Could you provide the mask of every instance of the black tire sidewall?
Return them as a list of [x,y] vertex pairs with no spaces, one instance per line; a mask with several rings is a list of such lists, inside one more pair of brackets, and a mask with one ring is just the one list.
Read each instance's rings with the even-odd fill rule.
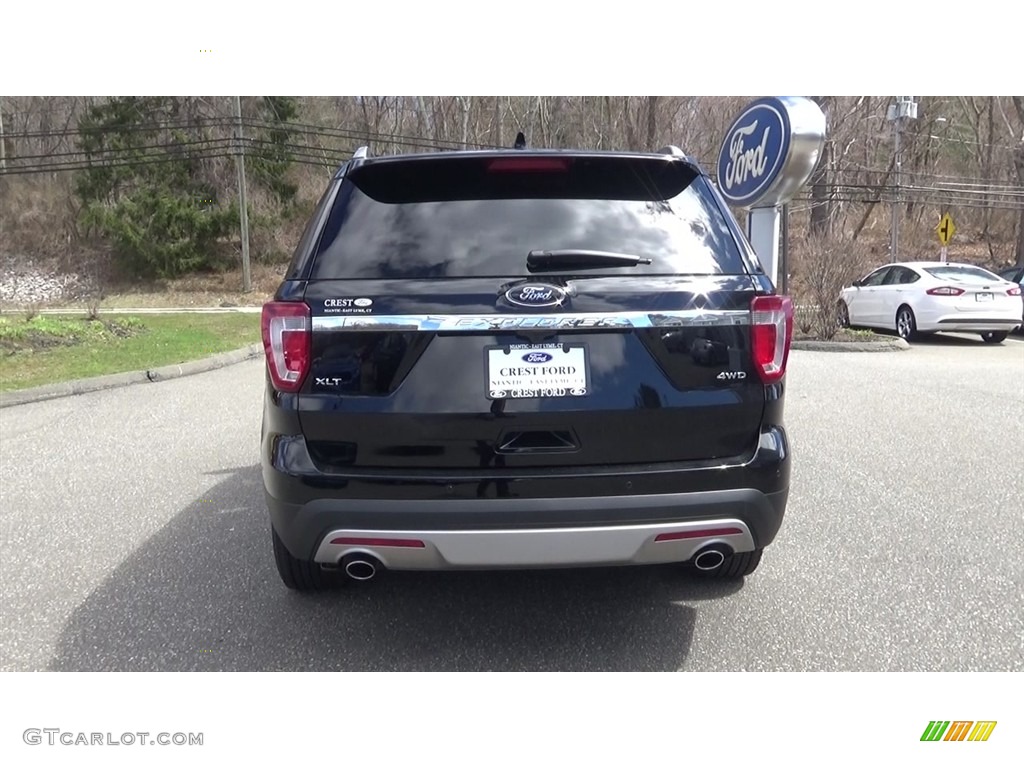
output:
[[840,301],[837,307],[838,323],[841,328],[850,328],[851,324],[848,306],[844,301]]

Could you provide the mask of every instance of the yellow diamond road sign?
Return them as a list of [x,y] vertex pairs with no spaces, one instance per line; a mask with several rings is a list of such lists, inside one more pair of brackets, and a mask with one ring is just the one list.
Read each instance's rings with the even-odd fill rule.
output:
[[946,212],[942,217],[936,229],[941,244],[944,246],[948,245],[956,231],[954,223],[950,215]]

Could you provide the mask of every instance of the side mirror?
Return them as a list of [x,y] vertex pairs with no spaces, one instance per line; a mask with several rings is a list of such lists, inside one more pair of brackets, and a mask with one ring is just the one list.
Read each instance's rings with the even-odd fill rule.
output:
[[855,287],[861,287],[863,284],[863,280],[859,279],[855,279],[852,284]]

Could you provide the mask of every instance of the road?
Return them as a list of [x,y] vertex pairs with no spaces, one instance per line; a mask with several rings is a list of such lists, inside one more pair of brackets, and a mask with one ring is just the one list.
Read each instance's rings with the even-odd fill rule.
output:
[[795,456],[792,496],[784,527],[756,574],[738,583],[713,584],[694,580],[673,568],[510,573],[395,574],[349,590],[312,598],[284,590],[274,570],[256,460],[262,388],[262,362],[256,361],[181,379],[0,410],[0,516],[2,616],[0,658],[2,670],[961,670],[1024,671],[1024,342],[1015,338],[997,347],[951,336],[887,354],[792,353],[786,415]]

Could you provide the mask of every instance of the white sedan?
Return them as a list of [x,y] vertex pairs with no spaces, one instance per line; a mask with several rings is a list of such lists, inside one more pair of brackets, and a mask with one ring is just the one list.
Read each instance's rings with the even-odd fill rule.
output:
[[913,340],[917,335],[941,331],[976,332],[988,343],[1001,343],[1015,327],[1022,325],[1022,305],[1021,286],[974,265],[934,262],[904,262],[880,267],[841,292],[838,308],[841,325],[894,330],[905,340]]

